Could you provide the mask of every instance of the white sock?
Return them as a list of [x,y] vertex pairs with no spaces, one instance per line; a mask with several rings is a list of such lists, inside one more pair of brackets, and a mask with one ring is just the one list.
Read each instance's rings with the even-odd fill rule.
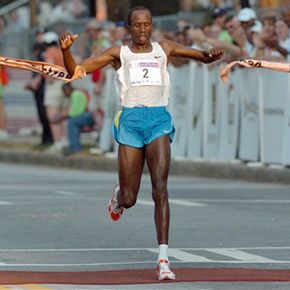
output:
[[167,259],[168,261],[168,245],[166,244],[160,244],[159,247],[159,253],[158,260],[163,259]]

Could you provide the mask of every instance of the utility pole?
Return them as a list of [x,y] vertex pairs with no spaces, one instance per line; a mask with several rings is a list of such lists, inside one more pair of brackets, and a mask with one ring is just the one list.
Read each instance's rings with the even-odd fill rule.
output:
[[31,0],[29,1],[30,9],[30,27],[35,27],[37,24],[37,9],[36,0]]
[[250,5],[249,0],[241,0],[240,5],[241,3],[241,8],[250,7]]
[[90,17],[96,17],[96,0],[89,0],[89,5]]

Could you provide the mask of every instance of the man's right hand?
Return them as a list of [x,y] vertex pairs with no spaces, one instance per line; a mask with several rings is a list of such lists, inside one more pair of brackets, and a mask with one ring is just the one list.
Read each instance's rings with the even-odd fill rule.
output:
[[74,35],[70,32],[64,32],[60,35],[59,39],[59,43],[62,50],[66,50],[70,48],[73,43],[78,36],[79,35],[75,34]]

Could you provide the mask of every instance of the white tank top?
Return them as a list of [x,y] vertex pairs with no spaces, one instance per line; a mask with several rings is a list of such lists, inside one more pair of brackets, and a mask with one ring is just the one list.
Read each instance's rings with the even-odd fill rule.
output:
[[120,54],[121,66],[117,71],[120,91],[120,101],[122,106],[127,107],[146,106],[150,107],[155,106],[167,106],[168,102],[170,81],[169,80],[169,75],[167,69],[167,57],[160,45],[156,42],[152,42],[152,51],[148,53],[133,53],[128,46],[121,46]]

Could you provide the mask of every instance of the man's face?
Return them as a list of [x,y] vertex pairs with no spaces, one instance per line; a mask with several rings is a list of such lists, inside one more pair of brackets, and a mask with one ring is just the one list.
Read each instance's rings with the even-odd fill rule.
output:
[[132,37],[133,42],[137,43],[138,44],[145,44],[149,43],[152,31],[153,31],[153,26],[151,16],[145,9],[144,11],[140,10],[141,11],[134,11],[132,15],[131,16],[131,26],[129,26],[129,30]]

